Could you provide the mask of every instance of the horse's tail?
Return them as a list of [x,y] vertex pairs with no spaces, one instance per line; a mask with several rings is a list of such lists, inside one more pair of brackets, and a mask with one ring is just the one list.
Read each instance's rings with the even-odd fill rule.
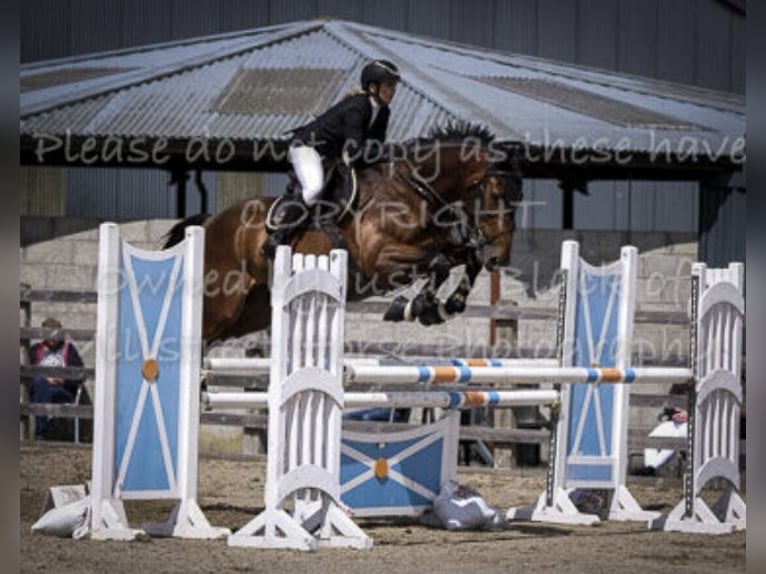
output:
[[165,241],[163,245],[163,249],[166,249],[175,245],[184,240],[185,234],[185,229],[190,226],[197,225],[201,226],[210,218],[211,214],[200,213],[186,218],[175,224],[163,237]]

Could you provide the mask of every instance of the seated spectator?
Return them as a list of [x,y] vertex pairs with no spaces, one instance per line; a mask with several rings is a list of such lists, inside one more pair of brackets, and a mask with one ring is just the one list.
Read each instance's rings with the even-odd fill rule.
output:
[[[29,364],[34,365],[57,367],[82,367],[83,363],[78,351],[68,338],[59,332],[55,332],[47,338],[31,347],[29,353]],[[32,403],[74,403],[78,389],[82,383],[82,379],[65,379],[58,377],[52,377],[38,376],[33,379],[30,391],[30,399]],[[36,416],[35,433],[37,438],[48,438],[48,425],[50,417],[42,416]],[[50,317],[42,322],[42,328],[61,330],[63,325],[56,318]]]

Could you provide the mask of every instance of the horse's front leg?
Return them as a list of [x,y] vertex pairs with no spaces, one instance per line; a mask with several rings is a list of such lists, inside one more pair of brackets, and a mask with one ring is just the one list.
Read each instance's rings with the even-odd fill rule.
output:
[[482,268],[482,264],[475,249],[470,249],[467,253],[467,258],[465,264],[465,269],[464,274],[458,286],[448,298],[444,305],[445,311],[450,317],[465,311],[467,299],[475,283],[476,279]]
[[437,296],[438,288],[449,278],[450,270],[453,265],[449,259],[443,254],[438,254],[429,264],[429,274],[428,279],[423,287],[413,300],[412,305],[413,314],[423,325],[427,326],[444,323],[449,318],[442,303]]
[[396,297],[384,316],[384,320],[391,321],[413,321],[418,318],[423,325],[430,325],[443,323],[446,318],[443,307],[437,297],[437,291],[449,276],[450,269],[452,265],[448,258],[442,254],[438,254],[428,264],[428,279],[415,297],[411,301],[402,295]]

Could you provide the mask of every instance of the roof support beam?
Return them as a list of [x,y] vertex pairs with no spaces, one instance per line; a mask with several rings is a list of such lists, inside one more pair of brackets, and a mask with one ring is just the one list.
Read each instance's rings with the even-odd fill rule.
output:
[[186,182],[189,176],[188,171],[183,169],[176,169],[171,171],[169,185],[175,185],[176,189],[176,217],[180,219],[186,218],[187,207],[186,196],[187,187]]
[[574,189],[569,185],[560,186],[563,193],[562,204],[562,229],[569,230],[574,228],[573,219],[574,221]]
[[198,192],[200,196],[200,206],[199,213],[208,213],[208,201],[209,195],[208,190],[202,178],[202,171],[198,169],[195,173],[195,184],[197,188]]
[[575,190],[587,195],[589,190],[587,189],[588,181],[582,173],[571,171],[565,174],[563,178],[559,180],[559,187],[562,191],[562,229],[569,230],[574,228],[574,198]]

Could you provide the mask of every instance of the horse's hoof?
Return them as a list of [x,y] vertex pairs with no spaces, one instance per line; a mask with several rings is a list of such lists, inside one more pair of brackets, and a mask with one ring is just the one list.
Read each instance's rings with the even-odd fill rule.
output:
[[405,311],[408,303],[408,299],[401,295],[395,298],[384,315],[383,321],[398,322],[405,320]]
[[444,309],[440,301],[436,298],[430,299],[423,298],[422,303],[419,310],[418,319],[422,325],[429,326],[441,324],[445,322],[446,317],[444,313]]
[[423,294],[419,294],[411,301],[411,318],[419,318],[424,314],[428,313],[428,309],[432,306],[427,298]]
[[445,322],[443,318],[439,315],[438,306],[434,305],[435,306],[429,306],[422,314],[418,316],[418,319],[421,324],[425,326],[431,326],[441,324]]
[[[438,299],[434,298],[429,298],[421,296],[417,307],[417,317],[420,324],[429,327],[432,325],[437,325],[445,322],[439,311],[440,304]],[[415,307],[414,302],[413,303],[413,307]]]
[[465,298],[449,297],[445,304],[445,310],[447,314],[451,316],[457,314],[463,313],[466,308]]

